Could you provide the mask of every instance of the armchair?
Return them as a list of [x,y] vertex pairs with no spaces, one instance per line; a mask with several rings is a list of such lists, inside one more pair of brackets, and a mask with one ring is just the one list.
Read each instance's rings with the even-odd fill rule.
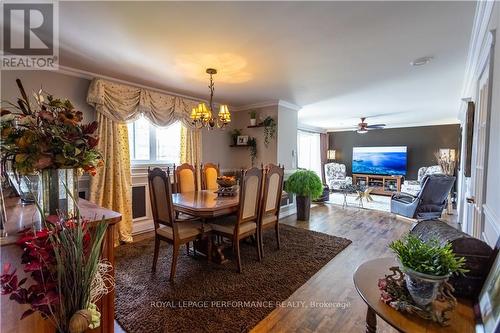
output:
[[328,186],[330,190],[340,190],[343,185],[347,185],[352,184],[352,178],[346,176],[346,167],[344,164],[334,163],[327,163],[324,165],[325,171],[325,179]]
[[415,196],[405,193],[397,193],[392,196],[390,206],[391,204],[391,212],[400,215],[410,218],[414,218],[420,220],[427,220],[441,217],[442,211],[446,208],[448,194],[452,188],[456,177],[440,174],[427,175],[423,180],[422,190]]
[[425,176],[436,174],[444,174],[442,168],[438,165],[432,165],[434,166],[423,167],[419,168],[418,172],[418,176],[417,180],[405,180],[402,185],[401,192],[407,193],[416,196],[420,191],[422,186],[422,182]]

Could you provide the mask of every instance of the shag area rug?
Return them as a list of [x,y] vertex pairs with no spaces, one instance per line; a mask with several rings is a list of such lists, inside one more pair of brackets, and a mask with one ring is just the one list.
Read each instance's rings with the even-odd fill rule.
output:
[[162,241],[156,274],[151,272],[154,244],[153,238],[138,242],[124,245],[117,248],[115,265],[116,283],[115,317],[124,330],[130,333],[141,332],[247,332],[279,305],[327,263],[350,244],[351,240],[281,224],[280,229],[281,249],[277,251],[274,230],[266,231],[264,237],[264,259],[258,263],[255,245],[245,241],[241,242],[242,274],[237,273],[234,260],[222,265],[209,263],[201,256],[194,257],[186,255],[185,246],[181,247],[174,283],[168,282],[172,250],[170,245]]

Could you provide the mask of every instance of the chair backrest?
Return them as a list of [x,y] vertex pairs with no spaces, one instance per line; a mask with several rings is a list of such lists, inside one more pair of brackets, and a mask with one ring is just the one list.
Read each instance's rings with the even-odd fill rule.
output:
[[159,168],[149,169],[148,167],[148,180],[151,205],[155,230],[163,225],[176,229],[174,212],[172,198],[171,184],[169,175]]
[[240,191],[238,221],[239,224],[249,221],[257,221],[259,212],[259,206],[262,187],[263,170],[254,167],[245,171],[240,184]]
[[283,187],[284,172],[284,168],[273,164],[269,164],[265,169],[263,189],[260,212],[261,216],[272,215],[279,216],[279,212],[281,204],[281,199]]
[[205,190],[217,190],[218,188],[217,179],[219,176],[219,166],[215,164],[211,163],[205,163],[207,164],[203,164],[201,173],[202,183],[202,189]]
[[435,165],[431,166],[423,167],[419,168],[418,173],[417,180],[421,183],[422,183],[424,178],[429,175],[436,174],[444,174],[443,170],[442,170],[441,166],[437,165]]
[[178,193],[193,192],[197,190],[196,168],[186,162],[175,168],[175,180],[176,188]]
[[423,179],[423,183],[422,188],[418,196],[422,204],[427,205],[443,205],[446,201],[447,197],[453,186],[456,178],[453,176],[449,176],[442,174],[433,174],[427,176]]
[[344,164],[336,163],[327,163],[324,165],[325,171],[325,178],[328,183],[329,180],[338,179],[345,179],[346,177],[346,167]]

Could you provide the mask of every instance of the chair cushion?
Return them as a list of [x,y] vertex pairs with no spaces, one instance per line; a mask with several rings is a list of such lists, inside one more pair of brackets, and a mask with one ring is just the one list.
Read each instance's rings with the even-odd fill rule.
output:
[[273,214],[274,215],[268,215],[263,217],[262,220],[262,224],[264,225],[277,221],[277,216]]
[[[183,222],[177,222],[179,236],[181,240],[185,239],[201,234],[203,229],[204,232],[212,230],[209,225],[203,225],[202,222],[196,221],[185,221]],[[160,235],[169,239],[173,239],[173,230],[171,227],[162,225],[155,231]]]
[[[212,230],[228,234],[233,234],[235,226],[237,219],[235,216],[227,217],[228,218],[219,219],[210,224]],[[256,230],[257,226],[256,222],[245,222],[239,225],[239,234],[246,233],[253,230]]]

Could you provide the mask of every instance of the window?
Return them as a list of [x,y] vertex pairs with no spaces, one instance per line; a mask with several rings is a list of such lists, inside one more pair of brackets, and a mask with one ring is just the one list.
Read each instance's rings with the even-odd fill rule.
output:
[[179,164],[180,160],[181,122],[177,122],[167,127],[157,127],[152,125],[146,118],[142,117],[134,122],[128,124],[128,131],[131,160],[132,164]]
[[320,143],[320,133],[315,133],[298,130],[298,167],[303,168],[314,171],[321,178],[321,166]]

